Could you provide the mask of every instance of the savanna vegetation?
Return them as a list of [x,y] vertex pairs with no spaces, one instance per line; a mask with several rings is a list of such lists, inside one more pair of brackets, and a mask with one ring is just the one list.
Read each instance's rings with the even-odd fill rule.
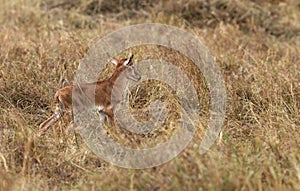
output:
[[[300,47],[300,2],[289,0],[250,0],[245,1],[229,0],[139,0],[116,0],[108,1],[86,0],[1,0],[0,9],[0,191],[15,190],[300,190]],[[73,124],[68,120],[63,120],[56,124],[41,138],[36,136],[39,124],[53,113],[53,97],[57,89],[72,81],[80,61],[95,42],[107,34],[125,26],[151,22],[168,24],[185,30],[197,37],[208,47],[220,68],[225,81],[227,93],[226,116],[223,129],[212,148],[201,156],[198,151],[201,136],[206,127],[207,113],[203,114],[203,126],[199,126],[194,139],[183,152],[173,160],[160,166],[141,170],[127,169],[114,166],[92,153],[79,134],[73,131]],[[136,61],[148,58],[167,59],[173,62],[183,62],[194,65],[184,58],[171,55],[178,53],[159,47],[139,47],[134,50]],[[170,104],[170,120],[177,120],[176,99],[167,86],[154,82],[141,84],[141,89],[157,93],[156,99],[163,99]],[[136,143],[148,146],[154,144],[156,140],[166,141],[171,133],[157,132],[141,139],[130,135],[120,138],[125,144]],[[204,96],[199,98],[208,105],[209,101],[205,95],[209,93],[200,79],[192,80]],[[147,103],[152,97],[143,91],[137,91],[140,99],[132,102],[133,109],[139,101],[142,108],[141,96]],[[100,76],[106,76],[113,71],[109,64],[107,69]],[[111,132],[116,138],[123,132]],[[146,114],[140,118],[147,118]]]

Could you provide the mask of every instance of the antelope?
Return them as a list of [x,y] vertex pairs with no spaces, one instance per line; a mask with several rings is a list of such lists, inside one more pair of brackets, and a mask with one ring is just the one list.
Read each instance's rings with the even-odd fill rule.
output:
[[[109,125],[114,126],[114,118],[113,107],[115,103],[112,103],[112,97],[120,97],[120,95],[113,95],[113,88],[115,94],[119,94],[122,89],[122,87],[126,78],[138,82],[141,78],[139,73],[133,65],[133,55],[131,54],[128,58],[124,58],[120,60],[112,57],[111,61],[116,67],[112,75],[108,78],[94,82],[75,85],[69,85],[65,87],[58,90],[54,96],[55,110],[54,114],[49,118],[39,125],[39,129],[38,136],[42,136],[49,128],[63,116],[66,111],[72,111],[72,104],[79,108],[79,110],[83,110],[87,105],[81,105],[80,95],[77,100],[75,96],[72,101],[72,92],[79,93],[85,95],[90,95],[95,96],[94,99],[96,108],[101,115],[106,119],[107,116],[109,119]],[[113,101],[119,102],[120,100],[117,99]],[[116,93],[115,89],[117,89],[117,93]]]

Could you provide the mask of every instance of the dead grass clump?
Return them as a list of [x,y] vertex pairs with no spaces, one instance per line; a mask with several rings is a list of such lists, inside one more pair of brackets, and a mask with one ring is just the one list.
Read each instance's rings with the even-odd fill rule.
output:
[[146,10],[154,6],[159,1],[155,0],[154,1],[148,0],[144,0],[140,1],[136,0],[122,1],[123,0],[104,1],[100,1],[96,0],[89,3],[86,8],[85,13],[89,14],[90,15],[97,14],[101,13],[102,14],[121,13],[125,11],[133,12],[136,11]]

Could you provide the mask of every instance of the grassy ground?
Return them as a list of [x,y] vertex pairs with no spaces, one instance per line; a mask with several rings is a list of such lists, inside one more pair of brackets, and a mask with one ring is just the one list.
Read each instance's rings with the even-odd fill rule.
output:
[[[222,0],[200,1],[196,0],[186,1],[131,0],[125,1],[117,0],[100,2],[91,0],[80,1],[62,0],[31,0],[9,1],[1,0],[0,9],[0,190],[184,190],[300,190],[300,121],[299,117],[300,99],[300,5],[295,1],[234,1]],[[79,62],[93,43],[104,35],[121,27],[144,22],[157,22],[177,26],[186,30],[199,37],[212,52],[222,70],[227,90],[227,110],[225,123],[221,134],[213,147],[205,155],[199,155],[197,151],[199,142],[195,140],[174,160],[158,167],[142,170],[132,170],[115,167],[95,156],[80,138],[77,142],[72,131],[72,124],[65,120],[59,123],[42,138],[35,137],[39,124],[51,114],[53,95],[66,79],[72,81]],[[143,58],[149,51],[139,51],[138,57]],[[201,134],[200,126],[196,136]]]

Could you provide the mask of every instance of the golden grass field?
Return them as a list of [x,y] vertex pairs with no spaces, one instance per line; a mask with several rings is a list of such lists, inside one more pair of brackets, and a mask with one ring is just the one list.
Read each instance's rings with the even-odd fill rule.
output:
[[[300,16],[300,1],[262,0],[243,1],[217,0],[204,1],[198,0],[161,0],[114,0],[110,1],[80,0],[0,0],[0,6],[0,191],[21,190],[203,190],[300,190]],[[163,165],[148,169],[139,170],[127,169],[114,166],[93,154],[79,135],[75,136],[70,121],[63,120],[56,124],[41,139],[36,136],[39,124],[52,114],[54,93],[67,81],[72,81],[80,61],[95,42],[107,34],[125,26],[148,22],[161,23],[176,26],[189,32],[201,40],[213,54],[225,80],[227,92],[226,117],[222,131],[215,143],[208,152],[202,155],[198,153],[199,140],[205,127],[200,125],[191,144],[173,160]],[[168,59],[169,50],[159,51],[154,48],[144,47],[136,51],[136,61],[153,56],[159,59]],[[158,90],[152,87],[151,83],[143,85],[157,93],[166,93],[164,100],[171,102],[175,100],[164,85]],[[166,140],[168,135],[159,131],[157,135],[152,135],[139,141],[152,143],[156,140]],[[194,80],[199,92],[208,93],[201,80]],[[111,72],[110,68],[101,75],[106,76]],[[177,62],[185,62],[184,58],[178,57]],[[172,112],[176,114],[176,107],[170,107]],[[202,102],[210,102],[204,95]],[[119,133],[113,132],[116,137]]]

